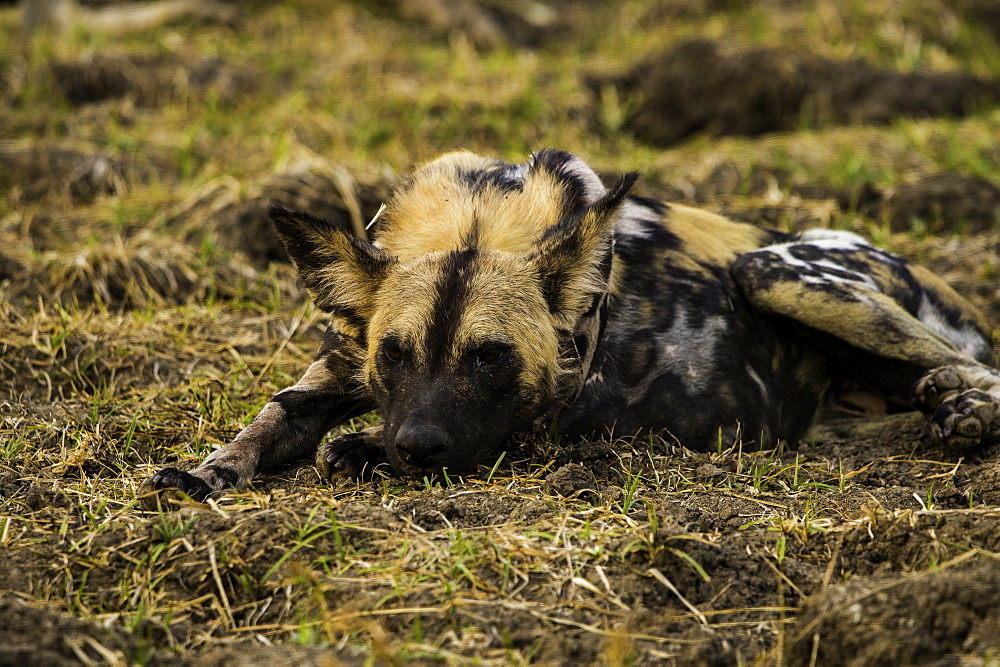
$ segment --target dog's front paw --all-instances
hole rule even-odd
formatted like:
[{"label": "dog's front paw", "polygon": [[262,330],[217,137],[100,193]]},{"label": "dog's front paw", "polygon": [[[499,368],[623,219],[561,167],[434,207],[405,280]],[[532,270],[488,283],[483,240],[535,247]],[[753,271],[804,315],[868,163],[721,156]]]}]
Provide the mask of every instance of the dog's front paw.
[{"label": "dog's front paw", "polygon": [[139,500],[142,507],[148,510],[156,510],[160,508],[165,494],[175,495],[179,492],[198,502],[206,500],[214,491],[210,485],[200,478],[188,472],[169,467],[161,470],[143,483],[139,490]]},{"label": "dog's front paw", "polygon": [[386,453],[384,448],[381,428],[377,427],[360,432],[344,434],[321,446],[318,451],[316,464],[322,478],[329,481],[336,475],[352,477],[371,478],[376,468],[388,466]]},{"label": "dog's front paw", "polygon": [[1000,442],[1000,401],[989,393],[976,389],[970,389],[961,393],[952,395],[941,403],[931,416],[932,429],[939,438],[951,448],[960,451],[970,450],[980,446]]}]

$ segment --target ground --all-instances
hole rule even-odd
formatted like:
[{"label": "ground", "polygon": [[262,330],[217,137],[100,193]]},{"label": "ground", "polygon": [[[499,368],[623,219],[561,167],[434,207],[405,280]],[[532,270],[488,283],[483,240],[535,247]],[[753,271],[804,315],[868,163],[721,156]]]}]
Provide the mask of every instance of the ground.
[{"label": "ground", "polygon": [[235,11],[110,33],[88,20],[26,32],[15,8],[0,8],[0,562],[0,663],[370,664],[374,663],[997,664],[1000,654],[1000,444],[962,458],[939,445],[917,413],[830,421],[802,442],[759,453],[736,449],[696,455],[674,442],[522,442],[489,470],[467,478],[321,482],[309,460],[262,477],[247,492],[145,512],[136,507],[137,485],[162,465],[191,466],[236,434],[275,391],[292,383],[313,355],[326,325],[307,301],[263,212],[272,199],[362,229],[408,166],[449,149],[466,148],[518,161],[542,146],[572,149],[605,174],[640,170],[642,193],[700,206],[772,228],[847,228],[932,267],[997,323],[1000,319],[1000,106],[1000,16],[991,0],[908,2],[831,0],[804,11],[798,3],[653,0],[632,3],[334,2],[299,0],[290,3],[238,2]]}]

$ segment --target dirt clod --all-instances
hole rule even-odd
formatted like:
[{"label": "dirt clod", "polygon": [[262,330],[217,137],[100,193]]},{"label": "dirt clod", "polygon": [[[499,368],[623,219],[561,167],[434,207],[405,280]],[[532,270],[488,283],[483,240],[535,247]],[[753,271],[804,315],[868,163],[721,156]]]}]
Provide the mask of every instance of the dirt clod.
[{"label": "dirt clod", "polygon": [[160,175],[157,163],[147,155],[129,154],[123,155],[104,150],[76,148],[56,145],[31,147],[0,144],[0,160],[6,167],[0,174],[0,192],[7,191],[13,200],[28,203],[36,202],[49,197],[64,197],[76,203],[88,203],[101,195],[124,194]]},{"label": "dirt clod", "polygon": [[[899,116],[929,117],[965,115],[984,102],[1000,96],[1000,85],[960,72],[909,73],[878,69],[859,61],[838,62],[811,55],[760,48],[731,54],[709,39],[690,40],[652,58],[611,83],[617,87],[620,95],[637,96],[641,102],[628,124],[640,139],[661,146],[671,145],[695,133],[704,132],[713,135],[753,135],[795,129],[806,117],[821,123],[885,123]],[[606,82],[596,82],[599,91]]]},{"label": "dirt clod", "polygon": [[914,231],[914,226],[918,227],[918,231],[939,234],[959,233],[968,234],[1000,229],[1000,186],[981,177],[971,177],[953,173],[944,172],[925,176],[913,183],[903,184],[885,200],[884,204],[893,230],[901,232]]},{"label": "dirt clod", "polygon": [[589,469],[578,463],[568,463],[545,477],[545,489],[565,497],[579,496],[584,497],[596,497],[596,480],[593,473]]},{"label": "dirt clod", "polygon": [[134,54],[92,53],[77,60],[57,60],[48,65],[57,88],[68,103],[75,106],[98,103],[111,99],[130,97],[141,107],[149,107],[173,98],[183,99],[192,94],[200,96],[210,92],[223,104],[231,104],[259,88],[260,75],[248,69],[232,66],[217,55],[192,63],[177,60],[168,56],[151,56]]},{"label": "dirt clod", "polygon": [[790,664],[856,665],[862,664],[948,664],[939,661],[1000,651],[1000,617],[995,612],[1000,604],[1000,574],[994,561],[979,561],[970,566],[831,586],[806,599],[799,617],[789,634],[792,638]]},{"label": "dirt clod", "polygon": [[[137,638],[127,633],[102,627],[95,623],[85,622],[74,618],[70,615],[42,607],[31,606],[13,595],[2,595],[0,599],[0,664],[38,664],[105,663],[113,661],[132,662],[140,655]],[[144,656],[146,664],[179,664],[166,653],[146,652]]]}]

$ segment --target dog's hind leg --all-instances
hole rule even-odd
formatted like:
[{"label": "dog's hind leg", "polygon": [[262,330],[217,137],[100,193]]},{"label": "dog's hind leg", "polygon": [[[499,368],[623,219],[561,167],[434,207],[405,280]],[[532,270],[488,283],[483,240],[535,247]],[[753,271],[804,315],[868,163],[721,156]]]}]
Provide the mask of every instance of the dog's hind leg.
[{"label": "dog's hind leg", "polygon": [[241,431],[230,444],[215,451],[199,466],[189,472],[171,468],[162,469],[143,484],[140,494],[144,506],[155,508],[160,490],[175,489],[197,500],[203,500],[210,495],[228,488],[241,489],[259,472],[302,457],[314,451],[325,433],[339,424],[374,408],[374,403],[367,390],[356,380],[363,356],[363,349],[352,339],[343,335],[331,326],[315,360],[296,384],[277,393],[264,407],[251,424]]},{"label": "dog's hind leg", "polygon": [[948,444],[960,450],[1000,441],[1000,373],[990,366],[995,362],[987,325],[978,312],[931,272],[875,247],[853,234],[818,230],[805,233],[790,242],[762,248],[739,257],[733,266],[733,275],[750,302],[762,313],[786,317],[798,324],[803,334],[850,376],[895,401],[921,407],[929,416],[936,433]]}]

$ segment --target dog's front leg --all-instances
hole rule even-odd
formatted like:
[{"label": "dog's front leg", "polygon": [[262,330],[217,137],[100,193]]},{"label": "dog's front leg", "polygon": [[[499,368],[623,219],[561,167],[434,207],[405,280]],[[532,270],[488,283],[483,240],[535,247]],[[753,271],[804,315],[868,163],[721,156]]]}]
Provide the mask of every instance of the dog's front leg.
[{"label": "dog's front leg", "polygon": [[144,507],[155,508],[160,491],[177,490],[198,501],[228,488],[241,489],[259,472],[302,457],[315,450],[323,435],[338,424],[373,409],[373,402],[367,389],[356,380],[363,353],[362,348],[352,339],[341,334],[331,327],[316,358],[299,382],[275,395],[265,406],[252,423],[239,433],[229,445],[215,451],[199,466],[189,472],[170,467],[161,470],[143,483],[140,493]]}]

